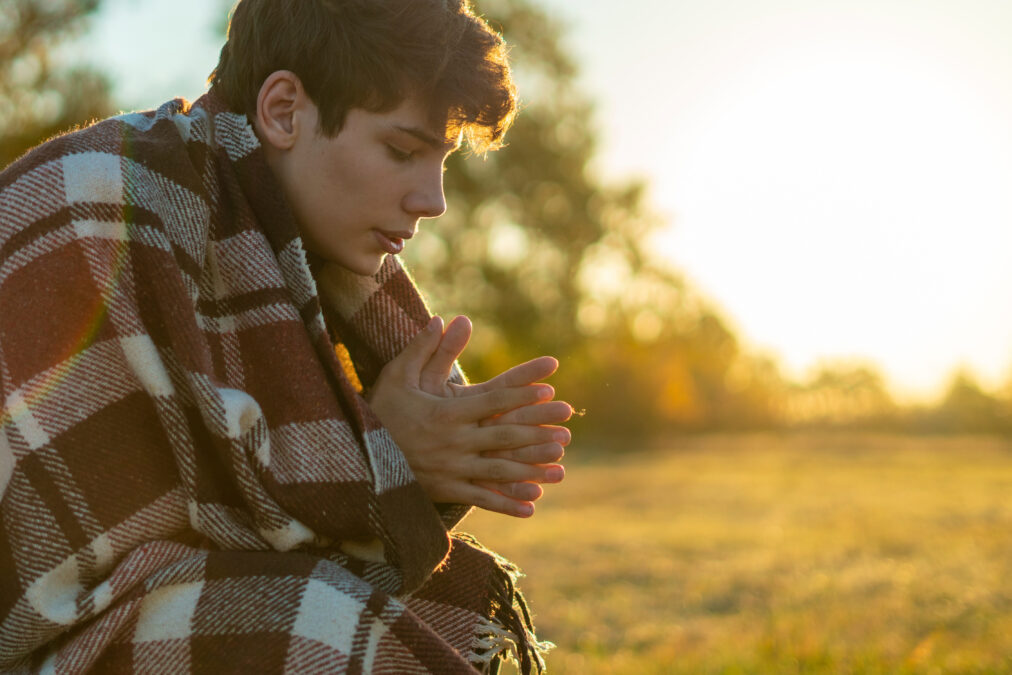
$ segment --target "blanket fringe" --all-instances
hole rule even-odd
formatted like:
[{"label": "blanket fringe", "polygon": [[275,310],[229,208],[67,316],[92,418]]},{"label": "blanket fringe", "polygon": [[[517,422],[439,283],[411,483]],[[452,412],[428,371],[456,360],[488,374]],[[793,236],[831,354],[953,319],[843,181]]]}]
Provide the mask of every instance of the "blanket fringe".
[{"label": "blanket fringe", "polygon": [[455,537],[485,552],[492,557],[495,567],[490,579],[491,610],[489,619],[477,625],[472,643],[470,660],[485,672],[494,675],[498,673],[503,660],[514,662],[522,675],[540,674],[546,671],[544,655],[555,646],[550,642],[537,640],[528,604],[516,584],[522,573],[515,564],[482,546],[473,536],[462,533],[453,533]]}]

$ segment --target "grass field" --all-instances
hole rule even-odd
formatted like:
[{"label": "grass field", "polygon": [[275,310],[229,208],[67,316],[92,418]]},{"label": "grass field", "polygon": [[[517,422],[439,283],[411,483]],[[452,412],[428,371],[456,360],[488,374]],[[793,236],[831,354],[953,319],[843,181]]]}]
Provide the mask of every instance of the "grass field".
[{"label": "grass field", "polygon": [[481,512],[464,523],[484,543],[520,564],[528,575],[521,585],[534,607],[539,635],[558,644],[548,658],[552,673],[1012,673],[1012,440],[985,438],[911,438],[899,436],[770,435],[677,437],[639,452],[568,452],[566,482],[545,495],[533,520],[518,521]]}]

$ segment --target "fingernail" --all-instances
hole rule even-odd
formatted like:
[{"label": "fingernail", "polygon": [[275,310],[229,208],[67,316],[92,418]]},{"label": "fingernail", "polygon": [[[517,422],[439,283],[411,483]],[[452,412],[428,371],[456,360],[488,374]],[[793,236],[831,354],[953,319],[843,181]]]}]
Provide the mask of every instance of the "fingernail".
[{"label": "fingernail", "polygon": [[523,504],[518,507],[517,511],[520,516],[524,517],[528,517],[534,514],[534,504]]},{"label": "fingernail", "polygon": [[553,398],[554,394],[554,389],[550,386],[546,385],[546,386],[539,387],[538,396],[539,400],[545,401]]},{"label": "fingernail", "polygon": [[426,328],[427,331],[432,332],[436,331],[441,323],[441,319],[438,315],[432,317],[429,322]]},{"label": "fingernail", "polygon": [[563,445],[565,445],[569,443],[571,439],[571,434],[568,429],[562,428],[553,432],[553,440]]},{"label": "fingernail", "polygon": [[564,479],[565,475],[565,469],[561,466],[554,466],[546,469],[546,476],[547,480],[554,482],[558,482]]}]

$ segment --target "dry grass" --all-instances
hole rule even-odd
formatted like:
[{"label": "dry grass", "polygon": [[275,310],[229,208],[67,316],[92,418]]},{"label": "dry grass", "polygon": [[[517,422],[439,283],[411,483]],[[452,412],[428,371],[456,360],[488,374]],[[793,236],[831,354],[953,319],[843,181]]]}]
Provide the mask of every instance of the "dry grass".
[{"label": "dry grass", "polygon": [[522,585],[536,612],[539,634],[559,644],[548,660],[554,673],[1012,673],[1012,440],[981,438],[926,439],[891,436],[807,436],[751,435],[676,439],[645,451],[581,457],[575,448],[567,458],[568,480],[545,497],[532,521],[517,521],[482,513],[469,518],[465,529],[522,566],[529,575]]}]

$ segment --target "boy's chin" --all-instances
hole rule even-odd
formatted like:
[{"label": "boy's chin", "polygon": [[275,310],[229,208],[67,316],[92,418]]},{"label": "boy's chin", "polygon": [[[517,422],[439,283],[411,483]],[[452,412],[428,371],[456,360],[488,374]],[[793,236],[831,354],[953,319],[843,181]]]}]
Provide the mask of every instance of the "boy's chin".
[{"label": "boy's chin", "polygon": [[362,276],[373,276],[379,272],[387,255],[385,252],[376,258],[372,258],[352,261],[333,260],[334,263],[355,274]]},{"label": "boy's chin", "polygon": [[328,263],[334,264],[354,274],[362,276],[374,276],[381,268],[388,254],[384,253],[375,255],[361,256],[350,259],[346,256],[329,255],[325,252],[319,250],[307,249],[316,256],[322,259]]}]

